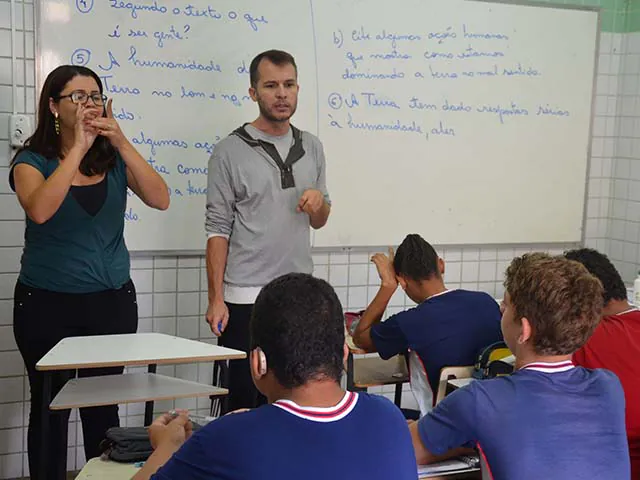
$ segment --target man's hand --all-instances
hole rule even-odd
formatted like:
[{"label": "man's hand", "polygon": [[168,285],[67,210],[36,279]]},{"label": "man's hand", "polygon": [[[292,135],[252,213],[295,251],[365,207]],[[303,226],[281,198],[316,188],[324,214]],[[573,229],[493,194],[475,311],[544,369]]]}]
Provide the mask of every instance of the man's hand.
[{"label": "man's hand", "polygon": [[321,210],[324,205],[324,198],[323,194],[319,190],[313,189],[306,189],[303,193],[299,200],[297,207],[297,212],[304,212],[310,215],[316,214]]},{"label": "man's hand", "polygon": [[211,303],[209,303],[206,314],[206,319],[210,326],[213,333],[218,337],[225,331],[229,318],[229,312],[227,306],[223,300],[217,301],[215,300]]}]

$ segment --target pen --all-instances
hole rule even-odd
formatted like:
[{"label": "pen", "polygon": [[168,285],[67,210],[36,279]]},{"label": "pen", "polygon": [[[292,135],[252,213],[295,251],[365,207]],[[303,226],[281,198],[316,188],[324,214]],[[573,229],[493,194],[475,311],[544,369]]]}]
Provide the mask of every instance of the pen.
[{"label": "pen", "polygon": [[[189,413],[188,416],[190,420],[203,426],[209,423],[215,419],[215,417],[202,415],[193,414]],[[176,410],[172,410],[168,412],[173,418],[179,416],[179,414]]]}]

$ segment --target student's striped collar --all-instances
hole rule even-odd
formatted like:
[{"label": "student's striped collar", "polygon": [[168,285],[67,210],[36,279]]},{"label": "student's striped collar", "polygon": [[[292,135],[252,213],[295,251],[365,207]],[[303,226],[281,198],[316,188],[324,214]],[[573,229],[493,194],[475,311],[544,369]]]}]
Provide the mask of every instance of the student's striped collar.
[{"label": "student's striped collar", "polygon": [[538,362],[530,363],[520,368],[520,370],[530,370],[537,371],[545,373],[555,373],[564,372],[575,368],[574,363],[570,360],[559,362]]},{"label": "student's striped collar", "polygon": [[341,419],[347,416],[354,408],[358,400],[358,394],[356,393],[347,391],[341,401],[336,405],[332,407],[303,407],[290,400],[280,400],[273,402],[273,405],[298,417],[309,420],[324,423],[333,422]]},{"label": "student's striped collar", "polygon": [[429,296],[425,301],[431,300],[432,299],[446,294],[454,291],[458,289],[453,288],[455,289],[447,289],[439,293]]}]

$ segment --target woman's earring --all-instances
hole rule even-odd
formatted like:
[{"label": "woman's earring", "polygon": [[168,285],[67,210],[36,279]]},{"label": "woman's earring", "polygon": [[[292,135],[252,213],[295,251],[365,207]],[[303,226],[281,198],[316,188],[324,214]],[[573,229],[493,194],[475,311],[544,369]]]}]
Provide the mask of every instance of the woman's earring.
[{"label": "woman's earring", "polygon": [[60,125],[58,117],[60,115],[56,112],[57,113],[54,113],[55,120],[54,121],[54,125],[56,134],[59,135],[60,133]]}]

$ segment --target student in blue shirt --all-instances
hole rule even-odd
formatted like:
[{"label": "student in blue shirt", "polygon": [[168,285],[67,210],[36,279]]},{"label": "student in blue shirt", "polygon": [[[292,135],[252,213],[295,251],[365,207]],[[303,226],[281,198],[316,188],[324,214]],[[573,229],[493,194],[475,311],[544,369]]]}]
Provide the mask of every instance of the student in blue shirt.
[{"label": "student in blue shirt", "polygon": [[[389,257],[380,253],[373,256],[372,260],[376,266],[382,283],[375,297],[364,313],[354,332],[353,339],[356,345],[368,352],[377,352],[384,360],[409,350],[409,366],[412,390],[423,415],[431,409],[436,396],[441,368],[448,366],[464,366],[474,364],[481,349],[502,339],[500,328],[500,315],[498,303],[486,293],[446,288],[443,278],[445,268],[444,263],[430,244],[417,234],[411,234],[404,239],[394,256],[391,251]],[[417,306],[389,317],[385,322],[380,321],[399,284],[407,295]]]},{"label": "student in blue shirt", "polygon": [[329,283],[306,274],[294,273],[277,278],[264,287],[256,300],[250,324],[251,343],[250,368],[256,387],[271,402],[256,409],[227,415],[205,426],[192,435],[189,421],[185,413],[173,420],[168,414],[158,418],[150,428],[150,439],[156,450],[134,479],[181,480],[300,479],[315,480],[364,478],[374,480],[416,480],[417,468],[409,431],[401,414],[387,398],[359,393],[346,392],[339,386],[348,349],[346,345],[342,307]]},{"label": "student in blue shirt", "polygon": [[597,326],[601,315],[603,294],[600,282],[579,263],[560,257],[551,257],[545,254],[528,254],[513,260],[506,272],[502,325],[505,340],[516,358],[514,374],[489,380],[478,380],[448,396],[420,421],[410,426],[418,462],[422,464],[431,462],[452,449],[462,446],[478,446],[493,480],[555,480],[578,479],[601,480],[629,480],[630,464],[625,428],[625,403],[621,384],[613,373],[605,369],[591,370],[574,366],[571,355],[584,344]]}]

